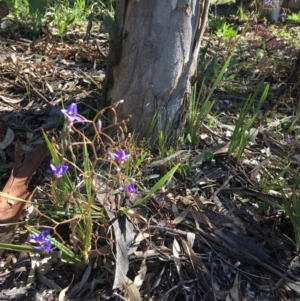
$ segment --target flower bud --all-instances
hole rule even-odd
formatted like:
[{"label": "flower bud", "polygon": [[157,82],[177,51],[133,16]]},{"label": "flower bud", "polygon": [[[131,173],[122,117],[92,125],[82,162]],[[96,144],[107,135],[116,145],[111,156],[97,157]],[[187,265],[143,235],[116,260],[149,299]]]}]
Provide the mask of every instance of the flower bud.
[{"label": "flower bud", "polygon": [[98,132],[101,132],[102,130],[102,123],[100,117],[97,121],[96,126]]}]

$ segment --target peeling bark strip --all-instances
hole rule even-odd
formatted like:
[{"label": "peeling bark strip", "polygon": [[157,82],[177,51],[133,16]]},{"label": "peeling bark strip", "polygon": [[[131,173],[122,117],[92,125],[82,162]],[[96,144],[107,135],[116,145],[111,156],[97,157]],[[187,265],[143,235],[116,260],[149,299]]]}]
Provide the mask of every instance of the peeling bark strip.
[{"label": "peeling bark strip", "polygon": [[174,136],[173,142],[182,134],[187,106],[186,102],[191,89],[191,79],[194,74],[202,37],[206,24],[209,5],[209,0],[142,0],[138,1],[130,0],[116,0],[116,33],[111,45],[108,66],[105,94],[107,105],[122,99],[126,100],[117,109],[119,119],[127,119],[129,115],[133,115],[128,125],[129,130],[138,133],[140,138],[144,137],[148,130],[154,115],[158,112],[159,119],[153,134],[154,138],[162,130],[170,130]]},{"label": "peeling bark strip", "polygon": [[[46,144],[42,144],[36,147],[31,153],[26,156],[23,153],[21,149],[22,143],[17,140],[16,145],[15,159],[12,172],[10,177],[3,190],[3,193],[25,200],[30,200],[33,193],[28,191],[28,185],[32,177],[35,173],[37,169],[46,156],[48,151]],[[21,201],[10,199],[4,196],[0,196],[0,235],[1,242],[4,242],[1,238],[7,237],[8,232],[12,232],[15,228],[15,225],[2,225],[5,224],[14,223],[18,222],[22,212],[24,210],[26,203]],[[6,238],[5,242],[7,242]]]}]

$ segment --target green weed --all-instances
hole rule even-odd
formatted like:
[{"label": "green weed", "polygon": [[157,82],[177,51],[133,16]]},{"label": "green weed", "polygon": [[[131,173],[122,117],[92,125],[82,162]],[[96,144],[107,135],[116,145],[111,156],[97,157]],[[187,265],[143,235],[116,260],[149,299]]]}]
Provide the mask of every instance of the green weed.
[{"label": "green weed", "polygon": [[[146,148],[151,149],[155,152],[159,152],[158,153],[160,157],[164,157],[169,155],[174,151],[170,147],[173,136],[170,130],[170,126],[168,125],[162,130],[161,120],[160,118],[159,111],[157,110],[154,115],[152,119],[148,130],[146,134]],[[156,129],[160,129],[158,133],[155,133]],[[155,139],[152,138],[155,137]]]},{"label": "green weed", "polygon": [[[212,108],[214,103],[211,99],[212,94],[221,81],[224,75],[227,71],[233,55],[230,55],[222,67],[223,68],[218,68],[214,59],[203,69],[203,60],[200,59],[200,65],[197,69],[205,71],[202,74],[202,81],[197,83],[193,86],[190,101],[190,106],[187,118],[186,140],[193,145],[197,145],[199,142],[198,132],[203,121],[206,119]],[[199,83],[201,86],[199,90],[198,87]],[[204,86],[206,87],[204,91]]]},{"label": "green weed", "polygon": [[300,200],[299,196],[300,186],[300,181],[298,180],[296,184],[295,184],[293,188],[292,195],[290,198],[287,198],[285,193],[284,193],[283,189],[281,189],[283,200],[283,207],[286,214],[290,219],[291,222],[293,226],[294,233],[294,237],[292,238],[288,237],[288,238],[295,246],[298,253],[300,249]]},{"label": "green weed", "polygon": [[226,22],[225,21],[217,31],[216,34],[220,39],[225,40],[229,39],[236,36],[238,32],[234,27]]},{"label": "green weed", "polygon": [[251,16],[249,12],[244,9],[243,6],[240,6],[238,9],[239,20],[243,20],[244,21],[248,20]]},{"label": "green weed", "polygon": [[296,22],[300,22],[300,13],[299,12],[297,13],[292,13],[292,14],[288,16],[288,20],[290,20]]},{"label": "green weed", "polygon": [[[231,141],[228,152],[228,156],[234,155],[238,163],[242,156],[243,152],[251,137],[251,136],[255,134],[255,129],[251,129],[256,119],[261,108],[265,101],[268,94],[269,86],[266,86],[263,93],[257,106],[254,103],[254,99],[261,89],[263,82],[261,82],[257,87],[253,95],[248,98],[243,107],[241,111],[231,138]],[[247,118],[248,114],[252,111],[253,112],[252,116],[248,121]]]}]

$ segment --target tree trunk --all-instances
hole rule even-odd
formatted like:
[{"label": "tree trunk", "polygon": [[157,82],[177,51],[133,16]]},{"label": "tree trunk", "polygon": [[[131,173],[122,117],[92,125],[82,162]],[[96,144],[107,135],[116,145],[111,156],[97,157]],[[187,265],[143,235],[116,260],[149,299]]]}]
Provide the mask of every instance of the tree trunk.
[{"label": "tree trunk", "polygon": [[[127,124],[130,132],[135,132],[141,139],[148,133],[153,140],[162,131],[168,134],[174,144],[182,134],[185,123],[185,116],[187,111],[189,95],[191,91],[191,80],[195,71],[202,36],[206,26],[209,4],[209,0],[116,0],[116,12],[115,16],[116,30],[111,44],[105,90],[104,94],[107,104],[111,104],[124,98],[124,103],[117,107],[118,120],[127,119],[130,115],[131,118]],[[157,116],[154,128],[151,126],[154,116]]]},{"label": "tree trunk", "polygon": [[298,12],[300,9],[300,1],[298,0],[283,0],[283,2],[282,7],[285,8],[289,9],[294,12]]}]

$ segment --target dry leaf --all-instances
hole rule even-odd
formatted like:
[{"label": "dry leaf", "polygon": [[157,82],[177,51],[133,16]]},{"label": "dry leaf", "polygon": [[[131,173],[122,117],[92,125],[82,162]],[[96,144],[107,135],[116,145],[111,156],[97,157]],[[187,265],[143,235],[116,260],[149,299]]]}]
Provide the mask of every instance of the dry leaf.
[{"label": "dry leaf", "polygon": [[28,185],[32,177],[47,154],[47,148],[46,144],[42,144],[36,147],[31,153],[26,156],[23,153],[21,149],[21,142],[17,141],[16,146],[15,159],[12,172],[10,177],[3,190],[4,194],[12,196],[11,199],[6,196],[0,195],[0,224],[7,224],[0,226],[0,238],[7,237],[7,234],[15,229],[15,225],[11,224],[18,222],[22,212],[25,207],[26,203],[16,199],[29,200],[34,192],[28,191]]},{"label": "dry leaf", "polygon": [[300,284],[297,283],[287,282],[287,284],[290,288],[298,293],[300,293]]},{"label": "dry leaf", "polygon": [[74,274],[73,277],[69,286],[68,286],[63,289],[62,290],[59,295],[58,301],[64,301],[65,299],[66,293],[72,284],[74,279]]},{"label": "dry leaf", "polygon": [[147,271],[146,258],[145,253],[144,255],[144,259],[143,259],[139,270],[136,277],[135,276],[134,282],[135,286],[139,289],[140,289],[145,279]]},{"label": "dry leaf", "polygon": [[241,301],[242,299],[240,289],[240,274],[239,271],[236,275],[233,286],[229,291],[229,292],[226,298],[226,301]]},{"label": "dry leaf", "polygon": [[0,99],[7,103],[13,104],[17,104],[21,102],[25,99],[25,96],[15,97],[14,98],[5,96],[4,95],[0,95]]},{"label": "dry leaf", "polygon": [[187,232],[187,242],[191,248],[194,246],[195,239],[196,237],[195,233],[189,232]]},{"label": "dry leaf", "polygon": [[16,66],[18,63],[18,59],[15,52],[11,54],[11,62]]},{"label": "dry leaf", "polygon": [[182,243],[184,248],[190,259],[192,264],[194,265],[194,264],[200,267],[205,267],[202,261],[195,253],[190,245],[184,240],[182,240]]},{"label": "dry leaf", "polygon": [[124,288],[126,292],[127,298],[128,301],[141,301],[142,299],[139,290],[133,282],[127,277],[125,277],[125,283]]},{"label": "dry leaf", "polygon": [[185,210],[181,212],[179,216],[178,216],[172,221],[174,225],[175,224],[176,225],[180,223],[185,220],[185,219],[187,215],[190,211],[192,207],[190,204]]},{"label": "dry leaf", "polygon": [[180,275],[181,266],[181,262],[179,256],[180,251],[180,247],[178,242],[174,237],[172,252],[173,250],[173,255],[174,255],[173,259],[175,263],[176,267],[177,270]]}]

